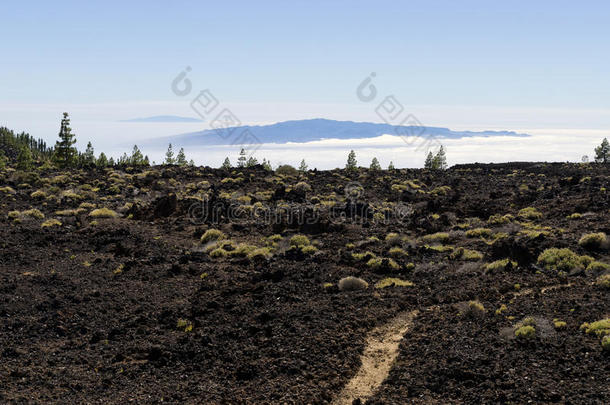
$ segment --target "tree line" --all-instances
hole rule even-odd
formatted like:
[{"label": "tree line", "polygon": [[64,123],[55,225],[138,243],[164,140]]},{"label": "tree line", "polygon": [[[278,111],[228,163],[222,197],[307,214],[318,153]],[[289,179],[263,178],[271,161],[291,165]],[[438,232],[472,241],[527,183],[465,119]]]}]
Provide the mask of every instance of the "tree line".
[{"label": "tree line", "polygon": [[[125,166],[150,166],[149,158],[142,153],[135,144],[130,155],[126,153],[116,160],[112,157],[108,158],[103,152],[96,156],[92,145],[89,141],[84,152],[79,152],[75,146],[76,138],[70,126],[69,113],[64,113],[60,126],[59,138],[54,147],[49,147],[44,140],[35,138],[24,132],[18,134],[4,127],[0,127],[0,169],[10,162],[14,162],[16,167],[23,170],[29,169],[36,163],[44,165],[54,165],[60,168],[72,168],[79,167],[83,168]],[[424,164],[424,169],[435,170],[444,170],[448,167],[445,149],[442,145],[436,153],[428,152]],[[194,160],[188,161],[183,147],[175,156],[171,142],[166,152],[163,165],[194,166]],[[246,150],[242,148],[237,159],[236,168],[246,168],[259,165],[268,170],[272,170],[271,162],[264,158],[261,163],[253,156],[247,156]],[[610,144],[605,137],[601,144],[594,149],[596,162],[604,164],[610,162]],[[345,169],[349,171],[357,170],[358,166],[355,151],[351,150],[347,158]],[[379,160],[374,156],[369,167],[372,170],[382,170]],[[227,156],[220,168],[227,169],[234,167]],[[303,158],[297,171],[304,172],[308,170],[308,166]],[[297,172],[295,168],[289,165],[281,165],[285,170]],[[391,161],[388,166],[388,170],[396,169]]]}]

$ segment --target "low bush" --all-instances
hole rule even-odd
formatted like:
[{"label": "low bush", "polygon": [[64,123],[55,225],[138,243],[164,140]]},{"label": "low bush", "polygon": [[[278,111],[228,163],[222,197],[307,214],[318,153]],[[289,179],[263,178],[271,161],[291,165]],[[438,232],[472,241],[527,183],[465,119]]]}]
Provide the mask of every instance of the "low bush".
[{"label": "low bush", "polygon": [[304,235],[294,235],[290,240],[290,245],[293,246],[298,247],[302,247],[309,246],[311,243],[308,237]]},{"label": "low bush", "polygon": [[542,252],[537,259],[538,263],[548,270],[564,271],[565,272],[580,268],[583,269],[590,263],[590,257],[586,256],[580,256],[569,249],[565,248],[560,249],[556,248],[550,248]]},{"label": "low bush", "polygon": [[467,237],[488,237],[492,235],[492,230],[487,228],[476,228],[466,231],[466,233],[465,233]]},{"label": "low bush", "polygon": [[55,219],[50,219],[42,223],[41,227],[44,228],[56,226],[61,226],[62,224],[59,220]]},{"label": "low bush", "polygon": [[208,229],[202,236],[200,240],[202,244],[203,243],[206,243],[214,241],[219,241],[225,239],[226,239],[226,235],[221,231],[216,229]]},{"label": "low bush", "polygon": [[44,218],[44,215],[40,210],[36,209],[32,208],[34,209],[31,209],[21,212],[21,215],[37,219],[40,219]]},{"label": "low bush", "polygon": [[509,263],[512,268],[517,268],[517,262],[511,261],[510,259],[506,258],[507,259],[503,259],[492,262],[485,265],[485,269],[489,271],[506,270],[509,265]]},{"label": "low bush", "polygon": [[596,286],[597,285],[603,288],[610,289],[610,273],[606,274],[605,274],[597,278],[596,282]]},{"label": "low bush", "polygon": [[349,276],[341,279],[338,284],[339,291],[348,291],[363,290],[368,288],[368,283],[362,279],[357,277]]},{"label": "low bush", "polygon": [[607,247],[608,243],[607,237],[605,233],[601,232],[599,233],[592,233],[583,235],[580,239],[578,243],[581,246],[586,249],[593,250],[599,249]]},{"label": "low bush", "polygon": [[95,209],[89,213],[89,216],[95,218],[115,218],[119,216],[120,215],[116,212],[110,209],[104,207],[104,208]]},{"label": "low bush", "polygon": [[380,289],[381,289],[394,286],[395,287],[409,287],[414,285],[411,281],[399,279],[400,278],[384,278],[375,284],[375,288]]},{"label": "low bush", "polygon": [[389,268],[393,270],[397,270],[401,267],[392,259],[390,258],[386,258],[374,257],[376,258],[372,258],[367,262],[367,266],[373,269],[385,268]]},{"label": "low bush", "polygon": [[518,218],[519,217],[523,219],[533,220],[542,218],[543,215],[535,208],[531,207],[527,207],[522,209],[521,209],[518,214]]},{"label": "low bush", "polygon": [[445,232],[439,232],[437,233],[425,235],[421,238],[427,242],[438,242],[443,243],[447,242],[450,238],[449,234]]},{"label": "low bush", "polygon": [[536,331],[534,326],[526,325],[519,327],[515,329],[515,336],[517,339],[524,340],[529,340],[534,339],[536,335]]}]

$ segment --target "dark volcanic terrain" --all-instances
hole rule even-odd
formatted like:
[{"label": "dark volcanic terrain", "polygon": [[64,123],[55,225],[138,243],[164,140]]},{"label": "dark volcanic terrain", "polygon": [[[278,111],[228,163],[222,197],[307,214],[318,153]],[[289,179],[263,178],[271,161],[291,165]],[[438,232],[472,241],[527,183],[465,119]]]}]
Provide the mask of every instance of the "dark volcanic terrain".
[{"label": "dark volcanic terrain", "polygon": [[[610,402],[610,351],[601,346],[610,334],[610,255],[604,233],[610,234],[610,169],[603,164],[518,164],[457,166],[445,171],[420,170],[272,172],[259,167],[229,170],[189,167],[167,167],[61,171],[0,171],[0,403],[87,403],[322,404],[338,401],[343,388],[358,372],[369,332],[408,311],[418,311],[398,347],[397,357],[383,383],[361,403],[380,404],[433,403],[549,403],[602,404]],[[369,284],[353,290],[338,288],[339,279],[358,276]]]}]

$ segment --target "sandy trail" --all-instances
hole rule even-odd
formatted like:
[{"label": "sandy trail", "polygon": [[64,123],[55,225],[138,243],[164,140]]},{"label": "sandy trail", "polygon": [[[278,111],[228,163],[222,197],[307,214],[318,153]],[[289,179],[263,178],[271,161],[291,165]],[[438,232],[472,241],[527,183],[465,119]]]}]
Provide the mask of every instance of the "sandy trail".
[{"label": "sandy trail", "polygon": [[399,345],[404,335],[417,315],[418,311],[403,312],[385,324],[374,329],[368,335],[365,348],[361,358],[361,366],[356,375],[351,379],[333,402],[336,405],[351,405],[354,399],[360,398],[363,403],[374,394],[375,390],[379,387],[388,375],[397,356]]}]

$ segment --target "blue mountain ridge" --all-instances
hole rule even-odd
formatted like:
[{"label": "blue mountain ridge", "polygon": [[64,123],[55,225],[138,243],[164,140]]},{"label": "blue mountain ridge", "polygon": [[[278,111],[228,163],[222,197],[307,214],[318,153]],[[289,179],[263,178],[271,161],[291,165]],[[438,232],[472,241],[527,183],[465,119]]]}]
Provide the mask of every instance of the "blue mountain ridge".
[{"label": "blue mountain ridge", "polygon": [[[441,139],[455,139],[471,137],[489,137],[508,136],[527,137],[531,135],[518,133],[511,131],[453,131],[447,128],[437,127],[397,126],[380,123],[340,121],[325,119],[307,119],[281,122],[269,125],[249,126],[241,126],[224,129],[222,133],[212,129],[160,138],[153,140],[153,144],[171,143],[182,146],[221,145],[229,145],[247,129],[262,143],[301,143],[327,139],[361,139],[377,137],[385,134],[394,135],[410,135],[435,136]],[[231,136],[226,136],[229,132]]]}]

